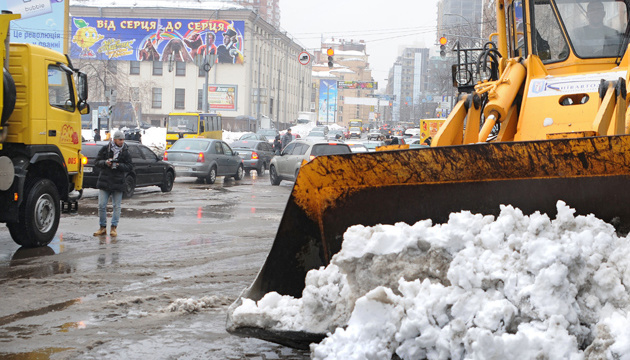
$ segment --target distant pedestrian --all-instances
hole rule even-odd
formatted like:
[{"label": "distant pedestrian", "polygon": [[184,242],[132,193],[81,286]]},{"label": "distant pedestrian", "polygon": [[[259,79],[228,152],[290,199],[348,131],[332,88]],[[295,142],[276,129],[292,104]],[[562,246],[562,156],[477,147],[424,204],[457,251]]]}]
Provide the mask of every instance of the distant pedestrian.
[{"label": "distant pedestrian", "polygon": [[109,130],[106,130],[105,133],[105,141],[110,141],[111,139],[111,134]]},{"label": "distant pedestrian", "polygon": [[431,145],[432,137],[430,136],[428,137],[424,140],[423,144],[426,145],[430,146]]},{"label": "distant pedestrian", "polygon": [[391,145],[398,145],[399,143],[398,138],[396,136],[392,136],[392,138],[390,144]]},{"label": "distant pedestrian", "polygon": [[293,137],[291,132],[291,128],[290,127],[282,137],[282,149],[284,149],[292,140],[293,142]]},{"label": "distant pedestrian", "polygon": [[279,155],[280,155],[282,148],[282,141],[281,143],[280,135],[276,135],[275,140],[274,138],[273,146],[274,154]]},{"label": "distant pedestrian", "polygon": [[95,161],[95,166],[101,169],[97,182],[97,188],[99,189],[98,204],[98,209],[100,228],[92,235],[97,236],[106,235],[107,217],[106,207],[110,197],[112,198],[113,212],[110,231],[110,237],[117,237],[117,227],[121,212],[121,201],[126,185],[125,178],[127,173],[133,170],[132,163],[132,159],[128,149],[123,132],[117,130],[114,135],[114,139],[100,149]]},{"label": "distant pedestrian", "polygon": [[101,139],[101,137],[100,132],[98,128],[94,129],[94,141],[100,141]]}]

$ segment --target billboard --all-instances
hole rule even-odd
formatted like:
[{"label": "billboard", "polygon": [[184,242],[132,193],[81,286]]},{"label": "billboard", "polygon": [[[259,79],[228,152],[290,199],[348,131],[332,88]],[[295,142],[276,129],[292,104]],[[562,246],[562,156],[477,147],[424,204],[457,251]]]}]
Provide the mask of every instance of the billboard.
[{"label": "billboard", "polygon": [[337,85],[338,89],[343,90],[347,89],[368,90],[377,90],[378,88],[378,84],[377,82],[355,81],[337,81]]},{"label": "billboard", "polygon": [[96,17],[72,17],[70,54],[71,58],[84,59],[139,61],[173,61],[194,62],[197,55],[216,54],[219,63],[244,64],[243,47],[244,21],[208,20],[176,19],[106,18]]},{"label": "billboard", "polygon": [[12,21],[10,34],[12,42],[34,44],[46,47],[62,53],[66,52],[64,37],[65,21],[66,17],[65,15],[67,3],[63,0],[33,0],[29,1],[19,0],[0,0],[1,9],[5,9],[21,15],[21,19]]},{"label": "billboard", "polygon": [[424,119],[420,121],[420,142],[422,143],[429,137],[434,138],[437,133],[441,125],[444,123],[445,119]]},{"label": "billboard", "polygon": [[208,95],[209,107],[210,109],[231,110],[237,110],[236,106],[237,102],[236,96],[237,96],[237,85],[208,85]]},{"label": "billboard", "polygon": [[322,124],[335,123],[335,114],[337,106],[337,80],[320,80],[319,95],[319,102],[318,121]]}]

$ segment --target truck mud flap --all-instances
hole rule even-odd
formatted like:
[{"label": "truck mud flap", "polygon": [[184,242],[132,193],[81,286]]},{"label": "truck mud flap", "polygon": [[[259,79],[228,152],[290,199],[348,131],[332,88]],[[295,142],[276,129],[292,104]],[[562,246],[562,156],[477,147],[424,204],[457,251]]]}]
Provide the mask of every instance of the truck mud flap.
[{"label": "truck mud flap", "polygon": [[[630,230],[630,156],[630,136],[618,136],[502,143],[491,143],[318,157],[302,167],[289,199],[273,244],[265,263],[251,286],[243,292],[242,297],[258,300],[271,291],[300,298],[307,271],[327,265],[334,254],[340,250],[343,235],[347,228],[358,223],[367,226],[405,222],[411,224],[424,219],[432,219],[434,224],[446,222],[451,212],[467,211],[498,216],[501,204],[518,206],[526,215],[539,211],[555,218],[557,201],[562,200],[582,215],[592,214],[614,225],[621,234]],[[242,329],[232,326],[230,332],[285,344],[277,339],[278,334],[265,329]],[[286,333],[292,341],[299,341],[299,337]]]}]

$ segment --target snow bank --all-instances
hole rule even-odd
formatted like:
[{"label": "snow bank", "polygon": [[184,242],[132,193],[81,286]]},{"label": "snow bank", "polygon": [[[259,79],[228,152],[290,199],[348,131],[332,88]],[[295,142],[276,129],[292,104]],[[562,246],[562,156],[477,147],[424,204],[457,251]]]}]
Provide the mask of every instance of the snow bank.
[{"label": "snow bank", "polygon": [[562,202],[557,202],[558,216],[553,220],[540,212],[525,217],[521,211],[510,206],[502,206],[498,218],[465,212],[452,213],[447,224],[434,225],[429,221],[421,221],[411,226],[406,224],[350,227],[345,234],[342,248],[327,267],[310,271],[306,278],[306,286],[300,299],[269,292],[258,302],[247,299],[231,315],[235,325],[324,333],[329,334],[321,343],[311,345],[312,359],[389,359],[395,354],[402,359],[531,359],[536,358],[559,359],[630,359],[630,297],[625,284],[630,282],[630,246],[627,238],[619,238],[612,226],[592,216],[574,216],[574,211]]},{"label": "snow bank", "polygon": [[183,298],[177,299],[172,303],[168,305],[165,309],[162,309],[163,312],[189,312],[187,313],[197,312],[202,309],[223,307],[229,305],[230,302],[228,298],[219,296],[211,295],[213,296],[205,296],[200,299],[195,299],[191,298],[185,299]]}]

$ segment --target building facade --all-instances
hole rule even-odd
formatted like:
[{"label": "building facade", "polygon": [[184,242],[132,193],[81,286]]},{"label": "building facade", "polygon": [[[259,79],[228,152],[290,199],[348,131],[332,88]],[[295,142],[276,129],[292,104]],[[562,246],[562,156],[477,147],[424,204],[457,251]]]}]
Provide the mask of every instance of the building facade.
[{"label": "building facade", "polygon": [[266,21],[276,28],[280,28],[280,11],[279,0],[225,0],[223,1],[235,3],[245,7],[245,8],[252,9],[256,12]]},{"label": "building facade", "polygon": [[[266,21],[254,11],[235,4],[210,2],[206,3],[180,1],[170,2],[160,0],[150,7],[138,4],[133,7],[99,4],[78,0],[70,6],[72,28],[70,54],[75,66],[88,73],[90,85],[90,102],[109,104],[129,103],[141,122],[164,126],[164,120],[170,112],[202,112],[207,96],[207,112],[219,112],[224,118],[224,129],[236,131],[253,131],[262,116],[269,116],[280,129],[294,121],[299,111],[308,111],[310,101],[311,67],[299,64],[298,55],[305,50],[287,34]],[[205,95],[206,73],[208,87]]]},{"label": "building facade", "polygon": [[392,95],[390,114],[392,115],[387,119],[394,122],[408,122],[415,123],[421,118],[425,112],[425,105],[427,98],[431,98],[429,90],[429,48],[405,48],[394,64],[389,73],[386,93]]},{"label": "building facade", "polygon": [[[372,76],[365,41],[360,41],[330,38],[322,42],[319,52],[315,54],[312,79],[314,92],[312,110],[318,113],[319,123],[336,123],[341,126],[347,127],[350,120],[359,119],[366,123],[374,120],[378,110],[374,92],[378,88]],[[334,52],[331,69],[328,64],[328,49],[333,49]]]}]

